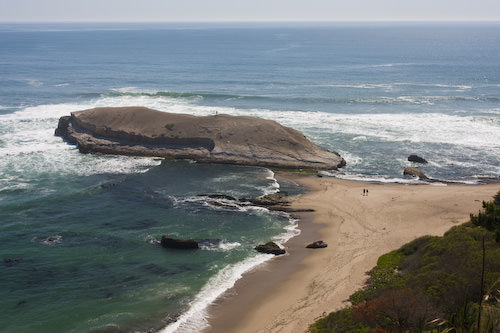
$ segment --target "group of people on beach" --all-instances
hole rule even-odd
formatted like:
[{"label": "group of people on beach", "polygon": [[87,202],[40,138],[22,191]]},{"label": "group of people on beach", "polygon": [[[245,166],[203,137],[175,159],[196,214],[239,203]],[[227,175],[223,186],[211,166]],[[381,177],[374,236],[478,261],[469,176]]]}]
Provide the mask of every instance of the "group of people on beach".
[{"label": "group of people on beach", "polygon": [[363,196],[367,196],[368,194],[368,189],[363,189]]}]

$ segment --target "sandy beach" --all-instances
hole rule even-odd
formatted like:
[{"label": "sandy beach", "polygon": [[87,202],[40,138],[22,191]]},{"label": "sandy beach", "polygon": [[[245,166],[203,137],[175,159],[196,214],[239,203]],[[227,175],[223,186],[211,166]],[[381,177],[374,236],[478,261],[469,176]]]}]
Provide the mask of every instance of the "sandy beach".
[{"label": "sandy beach", "polygon": [[[305,332],[314,321],[332,311],[348,306],[346,301],[351,294],[363,286],[368,271],[375,266],[379,256],[423,235],[441,235],[452,227],[469,220],[470,213],[478,213],[484,200],[489,201],[500,189],[500,183],[484,185],[421,185],[375,184],[299,175],[280,172],[277,176],[280,181],[293,181],[308,188],[308,192],[293,198],[292,207],[299,209],[314,209],[314,213],[302,213],[299,225],[302,233],[285,244],[289,255],[276,258],[244,276],[230,291],[209,309],[211,332]],[[305,249],[306,244],[320,239],[329,244],[325,249]],[[363,195],[364,189],[368,189],[368,195]]]}]

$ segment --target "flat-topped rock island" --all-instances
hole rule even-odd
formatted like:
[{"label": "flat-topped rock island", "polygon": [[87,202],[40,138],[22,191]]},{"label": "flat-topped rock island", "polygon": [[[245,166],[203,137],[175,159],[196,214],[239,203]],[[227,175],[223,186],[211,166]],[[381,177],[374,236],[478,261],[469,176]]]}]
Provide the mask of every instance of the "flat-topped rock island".
[{"label": "flat-topped rock island", "polygon": [[81,152],[139,156],[147,156],[180,159],[189,159],[205,163],[221,163],[282,168],[300,168],[322,170],[337,169],[345,165],[345,161],[338,153],[329,151],[314,144],[299,131],[281,125],[275,121],[247,116],[234,116],[223,114],[201,117],[185,114],[178,114],[159,111],[143,107],[103,107],[74,112],[60,118],[56,134],[72,144],[76,144]]}]

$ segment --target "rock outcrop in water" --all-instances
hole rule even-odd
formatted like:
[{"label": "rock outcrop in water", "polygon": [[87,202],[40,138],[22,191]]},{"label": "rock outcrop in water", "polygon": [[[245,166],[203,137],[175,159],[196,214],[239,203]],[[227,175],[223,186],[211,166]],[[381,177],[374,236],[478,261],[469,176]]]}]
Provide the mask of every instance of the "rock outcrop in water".
[{"label": "rock outcrop in water", "polygon": [[282,255],[286,253],[286,251],[285,250],[280,248],[276,243],[272,242],[267,242],[269,243],[257,245],[255,248],[258,252],[267,254]]},{"label": "rock outcrop in water", "polygon": [[201,117],[184,114],[176,114],[158,111],[142,107],[122,107],[118,108],[106,107],[73,112],[70,116],[61,117],[55,133],[71,143],[77,144],[81,152],[141,156],[149,156],[180,159],[191,159],[199,162],[212,163],[222,163],[285,168],[336,169],[345,165],[345,161],[337,153],[328,151],[314,144],[298,131],[281,125],[274,121],[245,116],[232,116],[223,114]]},{"label": "rock outcrop in water", "polygon": [[284,192],[275,193],[266,195],[259,197],[248,197],[239,199],[223,194],[198,194],[198,196],[207,198],[206,204],[207,203],[212,206],[230,208],[238,208],[247,207],[251,205],[265,208],[271,211],[278,211],[291,213],[314,212],[314,209],[298,209],[290,207],[290,202],[287,198],[288,194]]},{"label": "rock outcrop in water", "polygon": [[199,248],[199,244],[196,240],[188,239],[179,239],[170,237],[170,236],[165,235],[163,236],[162,236],[160,244],[165,248],[186,249],[197,249]]},{"label": "rock outcrop in water", "polygon": [[412,154],[408,156],[408,161],[417,163],[426,164],[428,163],[428,161],[422,157],[419,156],[414,154]]},{"label": "rock outcrop in water", "polygon": [[413,177],[420,180],[431,183],[442,183],[444,184],[449,183],[453,183],[448,181],[439,179],[431,178],[427,177],[420,169],[413,167],[406,167],[404,170],[403,175],[406,176]]},{"label": "rock outcrop in water", "polygon": [[403,175],[417,178],[421,180],[429,180],[429,179],[420,169],[413,167],[406,167],[404,170]]}]

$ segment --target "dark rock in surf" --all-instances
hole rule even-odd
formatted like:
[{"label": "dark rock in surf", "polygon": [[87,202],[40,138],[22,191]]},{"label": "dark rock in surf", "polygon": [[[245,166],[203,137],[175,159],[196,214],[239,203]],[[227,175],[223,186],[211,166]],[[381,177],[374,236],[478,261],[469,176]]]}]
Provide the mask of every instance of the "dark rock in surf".
[{"label": "dark rock in surf", "polygon": [[427,177],[420,169],[413,167],[406,167],[404,170],[403,175],[413,177],[426,182],[433,183],[442,183],[447,184],[445,183],[450,183],[449,181]]},{"label": "dark rock in surf", "polygon": [[237,201],[237,199],[231,196],[223,194],[198,194],[198,196],[209,197],[207,198],[216,199],[221,199],[231,201]]},{"label": "dark rock in surf", "polygon": [[198,194],[198,196],[208,198],[207,203],[212,206],[219,207],[236,208],[251,205],[262,207],[272,211],[279,211],[291,213],[308,212],[312,212],[315,210],[309,209],[295,209],[290,207],[290,202],[287,198],[288,194],[285,192],[279,192],[259,197],[248,197],[237,199],[231,196],[223,194]]},{"label": "dark rock in surf", "polygon": [[417,155],[413,154],[408,157],[408,161],[417,163],[426,164],[429,162],[425,159]]},{"label": "dark rock in surf", "polygon": [[199,249],[199,245],[197,241],[196,240],[188,239],[178,239],[170,237],[166,235],[163,235],[160,244],[165,248],[186,249]]},{"label": "dark rock in surf", "polygon": [[228,203],[227,202],[211,200],[207,200],[206,203],[212,206],[216,207],[220,207],[234,209],[240,207],[236,201]]},{"label": "dark rock in surf", "polygon": [[239,200],[242,202],[248,202],[254,205],[263,207],[281,205],[287,205],[289,204],[289,200],[287,198],[287,193],[283,192],[279,192],[275,193],[256,198],[243,198]]},{"label": "dark rock in surf", "polygon": [[278,255],[282,255],[286,253],[286,251],[285,250],[280,248],[276,243],[273,242],[269,242],[265,244],[261,244],[255,247],[255,251],[256,250],[261,253],[271,254]]},{"label": "dark rock in surf", "polygon": [[317,240],[319,241],[316,241],[307,245],[306,248],[311,248],[315,249],[320,248],[326,248],[328,246],[327,243],[326,243],[321,240]]}]

